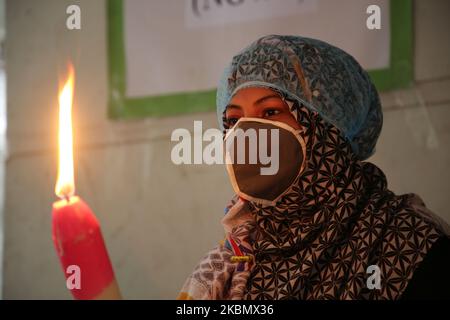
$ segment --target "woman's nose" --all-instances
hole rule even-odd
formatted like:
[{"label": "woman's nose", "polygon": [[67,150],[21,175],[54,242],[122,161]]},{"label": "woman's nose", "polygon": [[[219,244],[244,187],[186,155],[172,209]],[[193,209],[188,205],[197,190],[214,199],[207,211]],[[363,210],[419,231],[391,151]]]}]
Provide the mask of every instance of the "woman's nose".
[{"label": "woman's nose", "polygon": [[244,117],[249,117],[258,118],[262,117],[260,113],[256,108],[249,108],[246,110],[244,110]]}]

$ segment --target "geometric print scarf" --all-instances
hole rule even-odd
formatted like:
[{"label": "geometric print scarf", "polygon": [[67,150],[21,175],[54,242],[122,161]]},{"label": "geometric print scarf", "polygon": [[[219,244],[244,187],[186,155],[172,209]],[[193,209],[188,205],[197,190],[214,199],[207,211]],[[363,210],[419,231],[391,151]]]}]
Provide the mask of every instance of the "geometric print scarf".
[{"label": "geometric print scarf", "polygon": [[[381,170],[371,163],[360,161],[353,153],[350,145],[342,136],[337,128],[323,120],[318,113],[300,105],[295,101],[284,100],[289,104],[291,112],[302,127],[306,148],[307,164],[303,172],[275,206],[265,206],[238,199],[232,200],[222,221],[227,237],[204,257],[182,287],[178,299],[246,299],[250,300],[271,299],[332,299],[337,300],[360,299],[399,299],[406,288],[416,269],[436,240],[442,236],[450,234],[448,225],[428,210],[417,195],[409,194],[398,196],[388,190],[385,176]],[[371,289],[367,286],[370,266],[376,266],[380,277],[379,286]],[[242,256],[250,257],[249,261],[242,260]]]},{"label": "geometric print scarf", "polygon": [[[246,288],[245,299],[398,299],[405,289],[415,270],[435,241],[445,233],[445,226],[433,215],[417,209],[423,206],[417,196],[409,195],[397,196],[387,189],[386,179],[381,170],[371,163],[359,161],[337,128],[322,120],[318,114],[291,102],[291,111],[304,130],[307,147],[307,166],[300,178],[275,207],[268,207],[252,204],[256,226],[252,242],[255,264],[251,271]],[[369,265],[378,267],[380,278],[379,288],[369,289],[367,282]]]}]

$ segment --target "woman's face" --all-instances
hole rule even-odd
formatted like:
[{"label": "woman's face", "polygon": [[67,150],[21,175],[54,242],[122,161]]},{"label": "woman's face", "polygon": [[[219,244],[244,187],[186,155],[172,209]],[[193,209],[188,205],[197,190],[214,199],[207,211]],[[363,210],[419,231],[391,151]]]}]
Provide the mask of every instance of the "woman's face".
[{"label": "woman's face", "polygon": [[252,87],[239,90],[232,98],[226,109],[225,115],[227,124],[230,128],[242,117],[264,118],[265,119],[282,122],[289,125],[295,129],[300,129],[300,126],[289,110],[289,106],[282,99],[277,92],[268,88]]}]

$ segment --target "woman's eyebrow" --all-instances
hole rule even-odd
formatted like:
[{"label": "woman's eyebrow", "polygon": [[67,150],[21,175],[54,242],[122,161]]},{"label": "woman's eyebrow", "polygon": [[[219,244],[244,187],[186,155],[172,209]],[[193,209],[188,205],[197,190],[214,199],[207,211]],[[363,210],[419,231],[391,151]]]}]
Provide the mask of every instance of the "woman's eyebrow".
[{"label": "woman's eyebrow", "polygon": [[226,106],[225,110],[231,109],[235,109],[242,110],[242,108],[238,105],[232,104],[230,104]]},{"label": "woman's eyebrow", "polygon": [[260,98],[253,103],[256,105],[261,104],[263,102],[269,99],[274,98],[279,98],[277,99],[282,100],[280,96],[281,95],[275,94],[271,94]]},{"label": "woman's eyebrow", "polygon": [[[269,94],[269,95],[262,97],[258,99],[254,102],[254,105],[258,105],[269,99],[273,98],[277,98],[281,100],[283,99],[277,94]],[[242,109],[242,107],[238,105],[234,104],[230,104],[224,109],[226,110],[230,108],[241,109]]]}]

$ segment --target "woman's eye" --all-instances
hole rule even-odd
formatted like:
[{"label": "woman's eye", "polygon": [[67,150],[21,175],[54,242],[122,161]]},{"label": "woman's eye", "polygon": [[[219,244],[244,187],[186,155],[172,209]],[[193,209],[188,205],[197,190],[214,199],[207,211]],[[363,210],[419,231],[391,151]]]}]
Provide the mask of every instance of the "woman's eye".
[{"label": "woman's eye", "polygon": [[277,115],[281,113],[281,111],[276,109],[269,109],[265,111],[264,116],[265,117],[269,117]]},{"label": "woman's eye", "polygon": [[227,118],[226,120],[228,125],[234,126],[237,122],[239,119],[240,118],[233,117],[231,118]]}]

